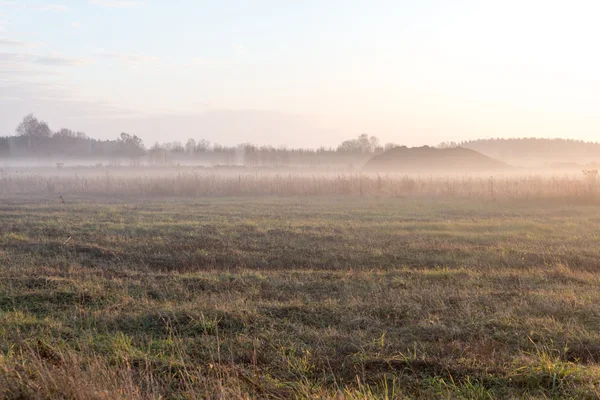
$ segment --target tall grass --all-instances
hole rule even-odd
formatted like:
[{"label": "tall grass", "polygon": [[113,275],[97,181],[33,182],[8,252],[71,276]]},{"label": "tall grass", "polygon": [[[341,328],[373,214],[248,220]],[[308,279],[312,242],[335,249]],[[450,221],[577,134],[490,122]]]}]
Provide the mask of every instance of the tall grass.
[{"label": "tall grass", "polygon": [[174,175],[160,176],[131,175],[127,176],[97,175],[93,176],[51,176],[35,174],[17,174],[3,173],[0,177],[0,194],[70,193],[89,194],[155,195],[184,196],[247,196],[266,195],[289,196],[354,196],[387,197],[437,197],[495,199],[519,199],[523,200],[550,199],[595,200],[598,196],[598,183],[594,176],[586,174],[580,177],[535,175],[510,177],[442,176],[380,175],[354,174],[322,175],[258,173],[229,174],[187,172]]}]

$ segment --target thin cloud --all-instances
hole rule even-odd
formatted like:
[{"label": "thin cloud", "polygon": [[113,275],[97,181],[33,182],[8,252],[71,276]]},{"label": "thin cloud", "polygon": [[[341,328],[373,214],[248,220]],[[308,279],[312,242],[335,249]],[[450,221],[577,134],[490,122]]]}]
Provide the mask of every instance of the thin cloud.
[{"label": "thin cloud", "polygon": [[64,5],[58,4],[24,4],[16,2],[10,1],[0,1],[0,6],[12,8],[16,8],[23,9],[39,11],[48,11],[63,12],[68,11],[68,7]]},{"label": "thin cloud", "polygon": [[70,58],[57,54],[46,54],[48,55],[29,53],[0,53],[0,65],[12,65],[20,63],[26,63],[37,64],[47,66],[76,66],[89,64],[90,60]]},{"label": "thin cloud", "polygon": [[7,46],[24,46],[27,44],[24,42],[16,40],[4,39],[0,38],[0,45]]},{"label": "thin cloud", "polygon": [[22,78],[29,77],[34,78],[44,76],[58,76],[60,75],[59,71],[54,70],[50,70],[47,68],[42,67],[34,68],[35,67],[27,68],[22,65],[24,64],[14,65],[7,65],[0,62],[0,84],[5,78],[11,80],[17,77]]},{"label": "thin cloud", "polygon": [[0,78],[0,92],[5,97],[14,99],[33,100],[39,100],[44,98],[67,99],[73,96],[69,94],[73,92],[73,88],[66,85],[57,83],[56,81],[43,79],[32,81],[17,82],[13,80],[4,83]]},{"label": "thin cloud", "polygon": [[60,56],[52,55],[35,55],[31,58],[31,62],[44,65],[53,66],[76,66],[90,64],[91,61],[83,59],[77,59]]},{"label": "thin cloud", "polygon": [[68,10],[68,7],[67,7],[63,5],[49,4],[51,5],[47,5],[39,6],[37,9],[41,11],[54,11],[63,12]]},{"label": "thin cloud", "polygon": [[188,68],[195,67],[223,66],[229,66],[238,64],[240,63],[236,61],[226,60],[221,60],[207,59],[199,57],[192,57],[190,62],[182,64],[183,66]]},{"label": "thin cloud", "polygon": [[134,53],[122,53],[106,52],[102,50],[98,51],[98,55],[105,58],[118,61],[125,65],[130,67],[135,68],[145,65],[156,65],[160,63],[160,58],[151,55],[147,55]]},{"label": "thin cloud", "polygon": [[112,0],[89,0],[90,4],[111,8],[133,8],[138,7],[143,5],[143,2],[139,1]]},{"label": "thin cloud", "polygon": [[35,47],[39,46],[39,43],[27,42],[19,40],[0,38],[0,46],[21,47]]},{"label": "thin cloud", "polygon": [[[125,120],[136,118],[143,119],[145,115],[132,110],[122,108],[106,102],[81,97],[78,88],[72,85],[58,85],[54,82],[47,81],[18,84],[3,84],[0,79],[0,133],[14,132],[14,128],[18,125],[22,116],[32,112],[43,117],[48,114],[54,120],[63,121],[57,125],[71,120],[77,130],[87,131],[91,128],[106,121],[114,120],[119,118]],[[107,138],[112,136],[111,130],[103,127],[91,131],[94,136]]]}]

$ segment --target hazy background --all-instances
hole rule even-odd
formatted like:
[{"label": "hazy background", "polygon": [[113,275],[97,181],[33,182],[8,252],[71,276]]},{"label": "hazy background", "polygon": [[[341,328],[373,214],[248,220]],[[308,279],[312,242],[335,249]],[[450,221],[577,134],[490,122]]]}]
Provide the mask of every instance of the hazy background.
[{"label": "hazy background", "polygon": [[98,138],[115,138],[122,130],[140,136],[145,143],[201,137],[228,145],[244,142],[302,147],[334,146],[344,139],[366,131],[384,141],[415,145],[491,137],[561,137],[597,141],[600,124],[600,57],[596,50],[600,27],[597,23],[600,7],[598,1],[433,1],[385,1],[319,0],[291,1],[106,0],[0,1],[0,135],[12,134],[24,115],[32,112],[55,128],[65,126]]}]

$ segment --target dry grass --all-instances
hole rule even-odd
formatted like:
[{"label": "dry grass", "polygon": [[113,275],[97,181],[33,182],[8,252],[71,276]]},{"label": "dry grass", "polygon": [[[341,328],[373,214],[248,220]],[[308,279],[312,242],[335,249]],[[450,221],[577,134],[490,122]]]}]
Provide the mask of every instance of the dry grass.
[{"label": "dry grass", "polygon": [[[166,196],[245,196],[268,195],[291,196],[334,196],[391,197],[445,197],[502,200],[537,200],[541,199],[598,200],[598,186],[597,175],[583,174],[579,177],[566,175],[562,176],[533,175],[508,177],[432,176],[353,174],[310,174],[237,173],[187,172],[174,174],[151,173],[147,176],[134,175],[88,174],[80,176],[75,173],[53,176],[49,174],[3,173],[0,177],[0,194],[34,194],[38,193],[79,194],[116,194]],[[149,174],[142,169],[139,174]]]},{"label": "dry grass", "polygon": [[293,398],[370,399],[383,398],[598,398],[600,394],[600,314],[598,225],[600,212],[597,207],[574,203],[493,201],[451,198],[294,197],[170,198],[137,199],[130,196],[65,195],[64,205],[57,195],[2,196],[0,221],[0,399]]}]

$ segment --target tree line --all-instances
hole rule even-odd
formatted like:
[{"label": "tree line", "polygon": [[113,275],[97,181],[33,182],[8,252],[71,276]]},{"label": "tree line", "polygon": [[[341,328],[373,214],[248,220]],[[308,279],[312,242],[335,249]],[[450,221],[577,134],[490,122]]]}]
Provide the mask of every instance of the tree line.
[{"label": "tree line", "polygon": [[[124,132],[112,140],[100,140],[92,138],[83,133],[64,128],[53,132],[47,123],[30,114],[25,117],[15,130],[15,134],[0,137],[0,158],[23,158],[30,157],[63,160],[83,158],[88,159],[126,161],[131,164],[145,163],[159,165],[175,164],[183,162],[211,165],[238,165],[259,166],[316,165],[320,166],[337,165],[349,166],[362,164],[375,154],[379,154],[398,145],[391,143],[382,145],[377,137],[363,134],[355,138],[344,141],[336,147],[322,147],[315,149],[260,146],[249,143],[243,143],[233,146],[226,146],[203,139],[188,139],[185,143],[177,141],[162,143],[157,142],[147,148],[140,137]],[[527,138],[509,139],[496,138],[456,142],[444,142],[435,147],[442,148],[463,147],[472,149],[492,157],[505,161],[530,159],[535,157],[566,161],[587,161],[600,159],[600,143],[586,142],[580,140]]]},{"label": "tree line", "polygon": [[0,137],[0,157],[37,157],[68,158],[127,159],[136,163],[144,157],[150,164],[169,164],[184,160],[199,160],[212,164],[264,166],[272,165],[323,164],[334,161],[351,163],[360,159],[396,146],[390,142],[383,147],[377,137],[363,134],[354,139],[346,140],[336,147],[312,149],[265,146],[259,146],[249,143],[243,143],[233,146],[226,146],[203,139],[196,140],[191,138],[184,143],[177,141],[162,143],[157,142],[147,148],[140,137],[123,132],[115,140],[100,140],[92,138],[83,133],[64,128],[53,132],[47,123],[30,114],[25,117],[16,129],[14,135]]},{"label": "tree line", "polygon": [[111,156],[134,157],[146,154],[142,140],[138,136],[123,133],[115,140],[99,140],[91,138],[82,132],[77,132],[64,128],[54,132],[49,127],[47,123],[39,120],[31,114],[26,116],[16,129],[15,135],[0,137],[0,156],[27,157],[61,156],[82,157],[96,156],[101,157]]}]

